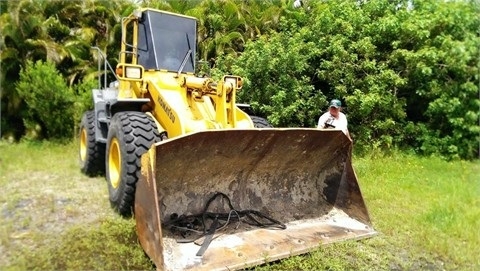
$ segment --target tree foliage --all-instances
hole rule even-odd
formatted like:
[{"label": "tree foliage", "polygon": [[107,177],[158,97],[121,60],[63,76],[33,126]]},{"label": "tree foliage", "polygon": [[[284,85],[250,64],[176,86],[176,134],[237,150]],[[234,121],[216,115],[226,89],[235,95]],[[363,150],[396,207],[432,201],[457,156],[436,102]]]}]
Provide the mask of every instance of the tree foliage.
[{"label": "tree foliage", "polygon": [[295,126],[310,127],[315,124],[315,116],[320,115],[319,104],[326,102],[326,97],[322,93],[315,89],[310,79],[306,74],[312,70],[307,60],[316,52],[310,49],[315,46],[312,42],[303,42],[302,33],[297,33],[287,31],[279,33],[272,33],[268,38],[264,36],[254,42],[247,43],[245,50],[241,56],[235,60],[231,57],[224,62],[220,61],[218,69],[222,69],[221,65],[228,63],[235,63],[231,68],[232,73],[241,75],[245,78],[244,89],[238,95],[239,100],[251,104],[257,114],[264,116],[274,125],[284,127]]},{"label": "tree foliage", "polygon": [[[459,1],[416,1],[412,7],[412,1],[370,1],[360,2],[340,1],[312,2],[307,9],[297,11],[308,16],[289,16],[278,32],[269,34],[268,38],[248,42],[244,53],[234,61],[230,59],[217,65],[224,72],[235,72],[246,77],[245,87],[240,97],[245,98],[277,125],[303,126],[307,123],[313,126],[315,122],[304,122],[302,118],[292,121],[293,112],[299,113],[311,119],[318,119],[319,109],[326,109],[326,100],[339,97],[344,103],[357,150],[364,151],[374,148],[413,147],[418,153],[439,155],[449,158],[478,158],[479,139],[479,47],[478,30],[480,26],[478,15],[479,8],[471,2]],[[296,51],[292,58],[290,52],[305,45],[308,50]],[[297,89],[304,94],[298,95]]]},{"label": "tree foliage", "polygon": [[26,67],[28,61],[35,62],[39,60],[55,62],[55,67],[67,81],[68,85],[72,87],[83,80],[83,78],[92,79],[98,74],[97,68],[96,55],[92,53],[91,46],[97,46],[110,53],[113,64],[119,49],[120,28],[118,24],[124,12],[131,13],[133,4],[128,0],[106,1],[98,1],[94,0],[82,1],[51,0],[20,0],[1,2],[7,11],[0,14],[1,37],[0,46],[1,70],[0,74],[1,90],[0,97],[2,114],[2,135],[20,137],[26,132],[22,116],[27,115],[29,110],[27,103],[23,102],[14,84],[19,80],[20,70]]},{"label": "tree foliage", "polygon": [[[365,1],[333,0],[325,1],[303,0],[304,5],[299,9],[293,8],[293,0],[246,1],[242,0],[146,0],[140,1],[118,0],[114,1],[100,0],[75,1],[57,0],[21,0],[2,2],[1,22],[1,84],[2,134],[12,133],[19,137],[25,134],[25,127],[13,125],[24,122],[30,128],[33,118],[29,113],[31,105],[24,100],[23,85],[19,83],[21,70],[26,71],[27,64],[41,60],[55,67],[75,96],[74,118],[87,106],[91,81],[97,76],[97,55],[92,53],[91,46],[96,46],[106,53],[111,64],[115,65],[119,47],[121,18],[140,6],[156,8],[188,15],[198,18],[198,60],[208,61],[214,68],[213,74],[233,73],[244,77],[244,88],[238,95],[241,102],[251,103],[256,113],[268,118],[275,126],[304,127],[315,127],[317,119],[326,108],[328,99],[339,98],[344,104],[357,151],[398,147],[410,148],[419,153],[454,158],[472,159],[478,157],[480,142],[479,52],[480,48],[480,5],[468,0],[445,1],[429,0],[373,0]],[[48,128],[46,120],[34,120]],[[60,87],[59,82],[51,80],[52,87]]]},{"label": "tree foliage", "polygon": [[424,153],[435,153],[450,157],[462,157],[472,158],[478,155],[478,149],[480,140],[479,113],[480,106],[479,93],[479,73],[480,41],[478,37],[480,28],[479,7],[464,1],[443,3],[435,1],[424,1],[419,8],[413,10],[408,14],[402,14],[397,39],[393,44],[394,48],[391,53],[392,63],[406,80],[407,84],[401,89],[399,95],[405,96],[407,101],[406,111],[408,115],[408,132],[412,137],[408,142]]}]

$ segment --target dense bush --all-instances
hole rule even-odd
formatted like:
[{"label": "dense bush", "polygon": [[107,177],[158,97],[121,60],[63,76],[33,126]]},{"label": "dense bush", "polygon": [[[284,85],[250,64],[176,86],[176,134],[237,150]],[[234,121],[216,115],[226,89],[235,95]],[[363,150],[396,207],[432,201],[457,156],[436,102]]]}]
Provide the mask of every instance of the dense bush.
[{"label": "dense bush", "polygon": [[456,2],[420,1],[413,6],[407,1],[390,2],[373,0],[360,3],[353,1],[310,2],[309,8],[298,12],[306,12],[309,16],[290,16],[282,25],[280,32],[271,34],[266,38],[248,42],[243,53],[236,59],[222,58],[216,63],[221,72],[232,72],[245,77],[245,88],[238,96],[270,119],[276,126],[314,126],[321,110],[326,110],[326,100],[339,97],[344,103],[357,150],[364,151],[375,148],[409,147],[422,154],[434,154],[450,158],[478,158],[480,137],[479,114],[480,109],[478,68],[480,41],[477,36],[480,23],[478,15],[479,7],[465,1]]},{"label": "dense bush", "polygon": [[28,106],[29,110],[24,112],[23,120],[29,136],[35,138],[49,138],[53,139],[60,138],[71,137],[74,125],[73,120],[73,108],[75,97],[72,89],[67,86],[65,80],[57,71],[54,64],[50,62],[37,61],[36,63],[28,61],[26,67],[20,71],[20,79],[16,84],[16,89],[20,96]]},{"label": "dense bush", "polygon": [[[323,93],[315,89],[308,75],[309,69],[308,60],[315,52],[310,50],[315,44],[303,42],[301,33],[274,33],[268,37],[263,37],[255,42],[247,43],[244,53],[236,60],[231,72],[244,76],[244,90],[238,93],[239,102],[246,102],[251,104],[255,112],[267,118],[272,125],[279,127],[297,126],[308,127],[313,127],[321,112],[320,104],[326,104],[326,98]],[[232,62],[232,58],[218,61],[219,68],[226,64],[221,61]]]}]

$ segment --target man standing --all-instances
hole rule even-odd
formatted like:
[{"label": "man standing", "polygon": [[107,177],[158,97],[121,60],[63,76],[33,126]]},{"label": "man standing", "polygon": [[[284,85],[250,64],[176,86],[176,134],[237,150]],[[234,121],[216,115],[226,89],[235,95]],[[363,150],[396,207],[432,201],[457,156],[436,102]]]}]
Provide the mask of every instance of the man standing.
[{"label": "man standing", "polygon": [[337,99],[333,99],[330,103],[328,112],[325,112],[319,119],[317,128],[322,129],[338,129],[343,131],[347,136],[351,140],[352,140],[349,134],[348,127],[348,122],[346,116],[341,111],[342,107],[341,101]]}]

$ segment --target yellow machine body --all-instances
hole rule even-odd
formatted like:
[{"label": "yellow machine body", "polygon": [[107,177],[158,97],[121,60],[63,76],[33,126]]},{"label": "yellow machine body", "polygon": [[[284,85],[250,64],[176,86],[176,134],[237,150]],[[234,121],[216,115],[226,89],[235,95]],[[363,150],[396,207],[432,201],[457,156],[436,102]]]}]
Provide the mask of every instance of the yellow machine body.
[{"label": "yellow machine body", "polygon": [[[135,13],[121,21],[124,34],[120,56],[120,62],[117,66],[116,72],[120,80],[118,98],[127,100],[140,98],[149,99],[141,111],[150,112],[159,123],[162,129],[168,132],[168,136],[172,137],[209,129],[236,128],[254,128],[253,123],[246,113],[239,109],[235,103],[236,92],[242,88],[242,79],[237,76],[225,76],[215,83],[211,78],[196,77],[193,72],[184,72],[179,64],[177,72],[165,69],[156,64],[156,69],[146,69],[140,64],[137,56],[142,54],[139,48],[139,23],[142,19]],[[180,19],[196,22],[194,18],[151,9],[145,9],[139,14],[149,13],[152,18],[161,17],[157,15],[166,15]],[[192,49],[184,59],[192,58],[194,53]],[[182,63],[181,59],[176,58],[177,63]],[[127,40],[130,35],[132,40]]]},{"label": "yellow machine body", "polygon": [[[236,270],[308,252],[320,245],[350,239],[359,239],[375,235],[352,165],[352,142],[342,131],[307,128],[286,128],[258,127],[251,117],[236,105],[236,92],[242,88],[242,77],[225,75],[221,80],[195,76],[195,48],[196,18],[150,9],[143,9],[123,19],[120,60],[115,71],[119,83],[114,89],[116,96],[113,102],[99,100],[96,117],[106,110],[108,116],[98,121],[96,138],[104,122],[108,124],[108,137],[96,141],[106,143],[106,172],[112,206],[128,215],[129,201],[133,196],[129,191],[134,190],[133,214],[136,220],[138,237],[143,248],[159,270]],[[85,127],[82,131],[84,173],[90,171],[88,153],[102,149],[91,144]],[[85,118],[85,126],[90,129],[90,115]],[[144,124],[142,117],[153,120]],[[166,57],[171,55],[175,61],[170,62]],[[152,137],[144,143],[143,137]]]}]

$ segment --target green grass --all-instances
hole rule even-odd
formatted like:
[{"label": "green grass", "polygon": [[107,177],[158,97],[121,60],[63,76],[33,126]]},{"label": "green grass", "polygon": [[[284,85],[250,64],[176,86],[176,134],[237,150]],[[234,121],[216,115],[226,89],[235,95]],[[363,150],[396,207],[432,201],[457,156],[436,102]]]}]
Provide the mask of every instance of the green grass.
[{"label": "green grass", "polygon": [[370,209],[371,215],[377,230],[383,233],[385,237],[398,245],[406,247],[417,255],[425,253],[427,258],[436,260],[442,263],[439,267],[451,270],[477,270],[480,266],[480,261],[478,256],[480,245],[480,174],[480,164],[460,161],[454,162],[447,162],[437,158],[422,158],[398,154],[390,157],[375,159],[359,159],[355,163],[366,201]]},{"label": "green grass", "polygon": [[9,144],[0,141],[0,186],[4,189],[0,196],[0,270],[131,270],[152,269],[151,261],[146,257],[136,238],[134,221],[123,219],[113,213],[108,203],[108,193],[104,177],[88,178],[80,173],[77,158],[77,148],[75,144],[63,145],[47,142],[40,143],[28,142],[17,144]]},{"label": "green grass", "polygon": [[[461,161],[449,162],[433,157],[426,158],[395,152],[389,156],[354,157],[353,163],[372,222],[379,235],[369,239],[339,243],[324,246],[304,256],[297,256],[253,268],[255,270],[480,270],[480,161],[470,162]],[[0,195],[0,270],[151,270],[155,268],[144,254],[135,234],[134,221],[120,218],[109,209],[106,183],[103,178],[87,178],[78,171],[76,144],[61,145],[50,142],[10,144],[0,141],[0,185],[3,191]]]}]

